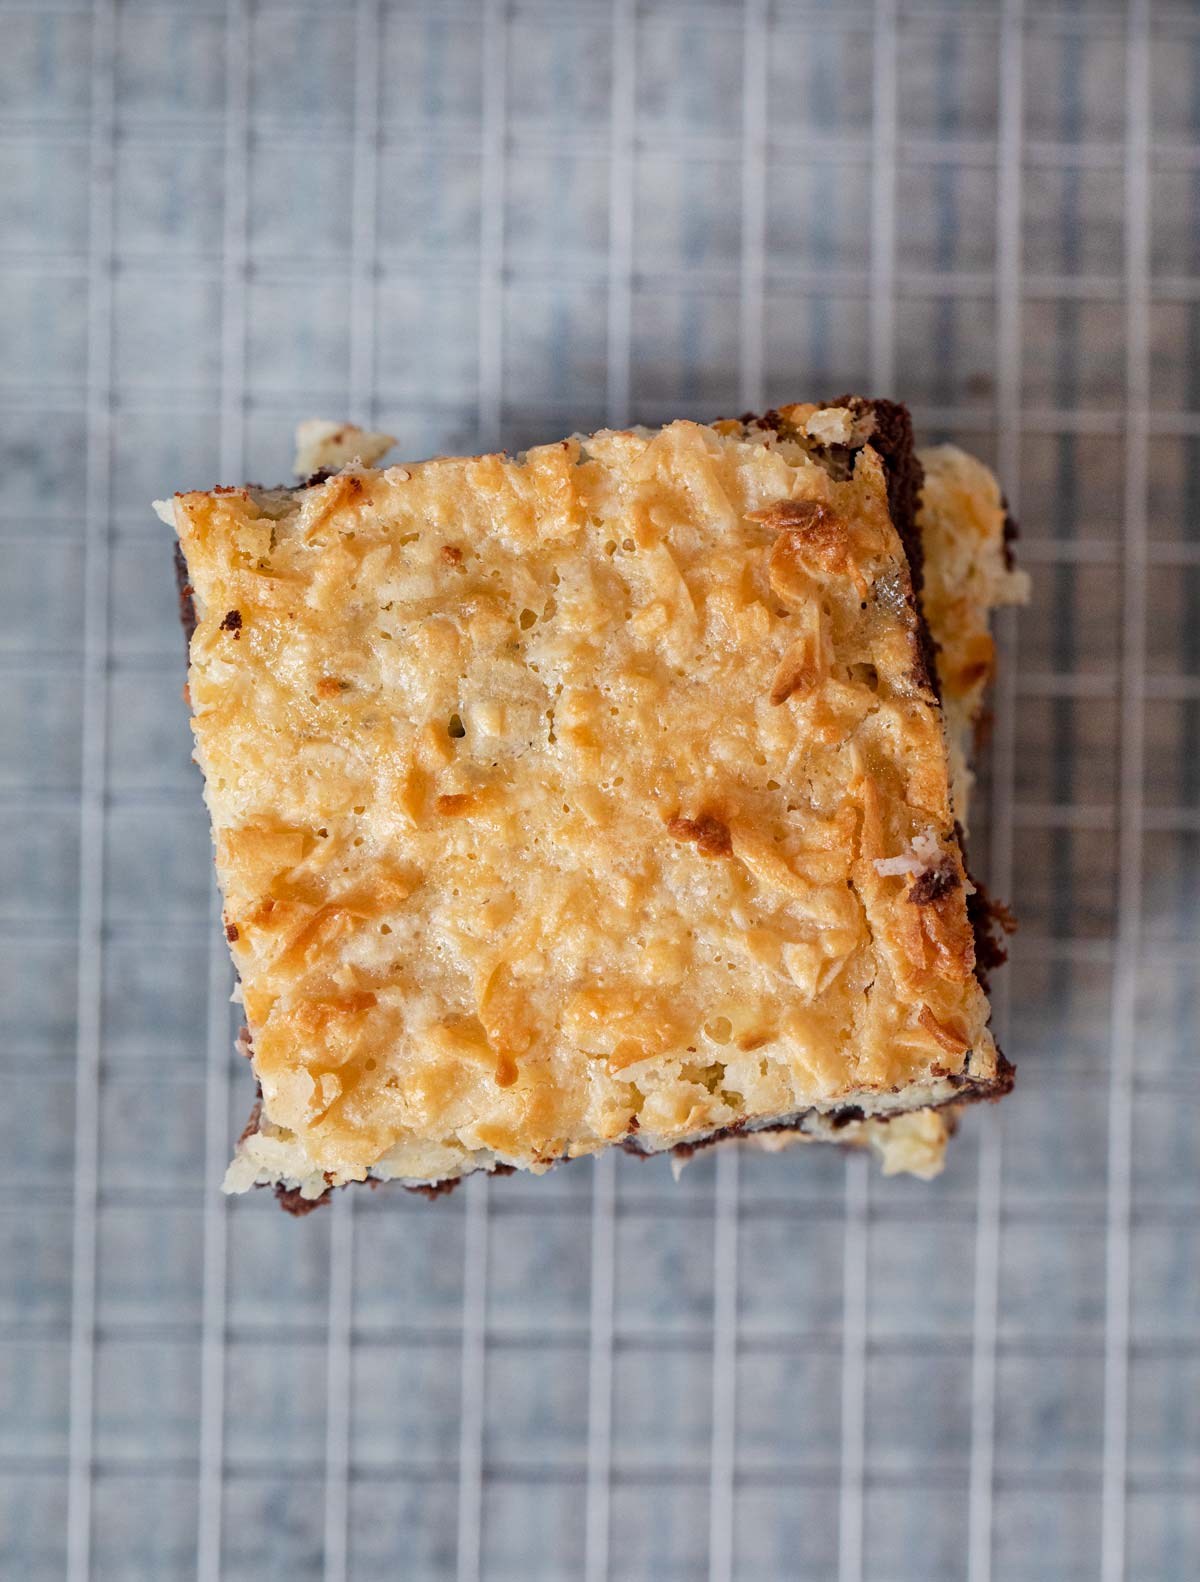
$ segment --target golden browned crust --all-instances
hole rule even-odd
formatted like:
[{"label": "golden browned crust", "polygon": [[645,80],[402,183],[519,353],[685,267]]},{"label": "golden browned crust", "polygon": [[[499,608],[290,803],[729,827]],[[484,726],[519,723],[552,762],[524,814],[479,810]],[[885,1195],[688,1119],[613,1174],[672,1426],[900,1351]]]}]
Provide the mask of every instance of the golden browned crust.
[{"label": "golden browned crust", "polygon": [[795,439],[818,409],[794,407],[776,430],[675,423],[656,433],[610,432],[529,452],[375,470],[355,466],[309,489],[177,495],[173,511],[198,609],[188,680],[229,928],[264,1098],[260,1129],[242,1141],[229,1186],[278,1181],[308,1197],[367,1174],[430,1183],[501,1163],[535,1170],[635,1135],[647,1151],[855,1104],[865,1116],[948,1102],[965,1083],[986,1090],[1002,1078],[974,962],[939,707],[925,676],[907,563],[889,515],[883,467],[868,446],[835,478]]}]

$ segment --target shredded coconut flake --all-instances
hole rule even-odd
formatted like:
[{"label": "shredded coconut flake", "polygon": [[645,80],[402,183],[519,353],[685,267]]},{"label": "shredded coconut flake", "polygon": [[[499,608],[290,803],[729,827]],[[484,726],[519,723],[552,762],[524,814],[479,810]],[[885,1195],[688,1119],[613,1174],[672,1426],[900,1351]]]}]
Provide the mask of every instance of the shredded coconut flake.
[{"label": "shredded coconut flake", "polygon": [[298,478],[305,478],[319,471],[336,471],[354,462],[369,467],[382,458],[396,443],[394,437],[381,433],[364,430],[353,424],[311,419],[300,422],[295,431],[296,453],[293,469]]},{"label": "shredded coconut flake", "polygon": [[876,859],[874,865],[877,873],[882,877],[918,876],[936,867],[942,858],[941,847],[935,831],[931,828],[913,838],[907,851],[892,857]]},{"label": "shredded coconut flake", "polygon": [[941,849],[940,844],[934,831],[930,829],[915,838],[912,843],[912,850],[922,861],[925,868],[933,868],[941,859]]},{"label": "shredded coconut flake", "polygon": [[853,415],[849,408],[843,407],[829,407],[820,409],[812,414],[807,421],[806,430],[810,437],[824,444],[848,444],[853,434]]},{"label": "shredded coconut flake", "polygon": [[922,870],[922,864],[910,853],[888,858],[876,859],[874,865],[878,875],[885,878],[919,874]]}]

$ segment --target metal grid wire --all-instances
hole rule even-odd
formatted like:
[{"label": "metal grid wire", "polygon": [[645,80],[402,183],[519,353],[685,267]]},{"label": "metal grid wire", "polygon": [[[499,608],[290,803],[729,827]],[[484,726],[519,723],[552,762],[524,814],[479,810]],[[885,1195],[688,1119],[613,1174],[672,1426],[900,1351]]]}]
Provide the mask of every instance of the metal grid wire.
[{"label": "metal grid wire", "polygon": [[[1200,1574],[1200,1202],[1196,1169],[1200,751],[1200,15],[1192,5],[621,0],[577,2],[0,0],[0,160],[7,196],[1,245],[0,802],[4,1102],[0,1119],[0,1575],[25,1578],[412,1578],[416,1582],[795,1579],[1190,1579]],[[263,1195],[226,1203],[218,1180],[249,1101],[184,714],[167,545],[145,502],[176,487],[283,474],[291,422],[342,413],[396,432],[409,455],[527,443],[602,424],[739,410],[849,386],[908,398],[925,437],[957,437],[995,463],[1024,521],[1034,603],[1002,628],[1003,663],[973,850],[1023,922],[995,1000],[999,1034],[1022,1068],[1014,1099],[965,1123],[941,1181],[882,1180],[864,1160],[800,1148],[777,1158],[717,1149],[672,1183],[666,1163],[603,1159],[533,1181],[473,1182],[444,1202],[370,1193],[293,1224]]]}]

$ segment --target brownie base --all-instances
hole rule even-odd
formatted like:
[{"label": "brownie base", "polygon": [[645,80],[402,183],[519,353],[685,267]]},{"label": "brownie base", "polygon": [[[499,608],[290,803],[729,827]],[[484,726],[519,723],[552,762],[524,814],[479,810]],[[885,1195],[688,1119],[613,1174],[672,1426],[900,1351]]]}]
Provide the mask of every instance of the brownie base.
[{"label": "brownie base", "polygon": [[180,546],[176,541],[173,558],[180,621],[184,631],[186,647],[190,648],[190,643],[198,623],[198,619],[194,601],[194,590],[191,584],[185,559]]}]

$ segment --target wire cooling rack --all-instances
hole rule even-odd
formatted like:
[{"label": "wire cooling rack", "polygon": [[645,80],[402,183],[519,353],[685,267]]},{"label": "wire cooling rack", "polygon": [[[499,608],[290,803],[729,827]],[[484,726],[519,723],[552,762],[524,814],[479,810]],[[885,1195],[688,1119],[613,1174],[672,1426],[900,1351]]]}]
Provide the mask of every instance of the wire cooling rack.
[{"label": "wire cooling rack", "polygon": [[[1188,1580],[1200,1573],[1200,1192],[1196,1166],[1200,791],[1200,15],[1192,5],[844,3],[331,3],[0,0],[1,279],[0,980],[3,996],[0,1234],[0,1573],[9,1578],[510,1582]],[[609,422],[738,411],[851,387],[907,398],[924,436],[958,438],[996,464],[1023,519],[1034,603],[1009,623],[973,853],[1023,920],[996,998],[1000,1037],[1021,1068],[1013,1100],[967,1120],[937,1184],[888,1179],[829,1150],[702,1155],[675,1185],[664,1162],[581,1162],[541,1180],[477,1181],[435,1205],[381,1190],[291,1223],[264,1193],[228,1203],[218,1181],[252,1096],[234,1033],[198,779],[190,764],[168,540],[147,502],[177,487],[284,476],[296,418],[347,415],[396,432],[407,455],[524,444]]]}]

